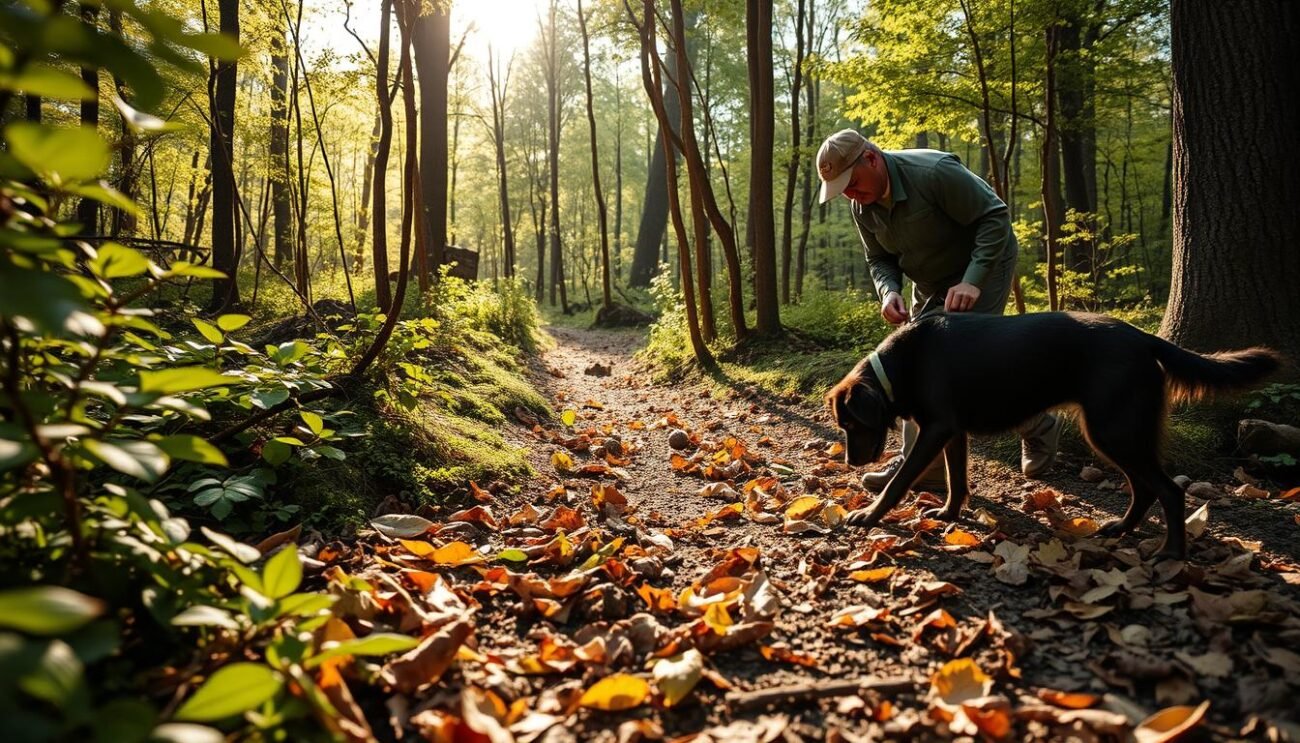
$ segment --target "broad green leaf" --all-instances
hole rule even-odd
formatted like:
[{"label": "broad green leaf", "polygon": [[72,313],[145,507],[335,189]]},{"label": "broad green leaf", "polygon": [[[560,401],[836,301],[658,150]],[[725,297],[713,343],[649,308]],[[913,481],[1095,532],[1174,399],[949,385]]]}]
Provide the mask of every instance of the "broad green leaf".
[{"label": "broad green leaf", "polygon": [[214,673],[175,714],[176,720],[206,722],[220,720],[252,710],[276,695],[284,684],[276,672],[264,665],[253,663],[242,662],[225,666]]},{"label": "broad green leaf", "polygon": [[216,33],[200,33],[202,34],[184,35],[177,42],[216,59],[233,60],[237,59],[244,54],[244,50],[236,40],[227,35]]},{"label": "broad green leaf", "polygon": [[327,643],[318,654],[310,658],[305,665],[309,668],[314,668],[330,658],[349,656],[383,656],[406,651],[418,646],[420,642],[419,638],[395,633],[374,633],[363,638],[356,638],[335,643]]},{"label": "broad green leaf", "polygon": [[68,182],[86,181],[94,178],[106,170],[110,162],[109,148],[93,127],[85,126],[58,128],[22,121],[12,123],[5,129],[11,155],[22,164],[56,185]]},{"label": "broad green leaf", "polygon": [[84,666],[69,644],[58,639],[47,645],[37,667],[21,679],[20,684],[23,690],[29,694],[59,707],[63,706],[70,701],[82,681]]},{"label": "broad green leaf", "polygon": [[312,450],[320,455],[336,461],[342,461],[346,459],[346,453],[335,447],[327,445],[314,446]]},{"label": "broad green leaf", "polygon": [[199,318],[191,318],[191,322],[198,330],[203,337],[213,344],[220,345],[224,339],[223,333],[215,326]]},{"label": "broad green leaf", "polygon": [[63,587],[55,586],[35,586],[0,591],[0,626],[37,635],[60,635],[82,626],[102,614],[106,606],[100,600]]},{"label": "broad green leaf", "polygon": [[170,464],[170,456],[157,445],[147,441],[123,439],[108,440],[86,439],[82,443],[85,449],[102,462],[115,470],[149,482],[154,482],[165,473]]},{"label": "broad green leaf", "polygon": [[310,411],[304,410],[300,412],[300,416],[305,424],[306,424],[313,434],[319,435],[323,429],[323,420],[320,415]]},{"label": "broad green leaf", "polygon": [[296,546],[290,545],[280,550],[268,560],[262,571],[263,593],[271,599],[280,599],[296,591],[301,582],[302,576],[301,564]]},{"label": "broad green leaf", "polygon": [[68,193],[92,199],[132,214],[138,217],[142,216],[143,212],[135,202],[103,180],[98,181],[64,185],[62,189]]},{"label": "broad green leaf", "polygon": [[157,720],[157,714],[150,704],[141,700],[126,698],[116,698],[94,710],[94,739],[96,743],[110,743],[148,740]]},{"label": "broad green leaf", "polygon": [[248,324],[251,320],[250,316],[242,314],[225,314],[217,317],[217,326],[222,330],[226,332],[232,332],[241,328]]},{"label": "broad green leaf", "polygon": [[514,562],[523,562],[528,560],[528,554],[521,550],[516,548],[509,548],[501,551],[498,555],[498,559]]},{"label": "broad green leaf", "polygon": [[95,96],[94,91],[77,75],[41,64],[32,64],[18,74],[7,74],[0,76],[0,89],[6,89],[31,95],[64,100],[92,100]]},{"label": "broad green leaf", "polygon": [[187,434],[177,434],[161,438],[157,443],[168,455],[175,459],[225,467],[229,465],[227,459],[221,450],[199,436]]},{"label": "broad green leaf", "polygon": [[23,269],[10,265],[0,265],[0,316],[11,318],[26,318],[39,332],[56,334],[67,333],[98,336],[104,332],[104,325],[89,312],[90,308],[77,286],[65,278],[46,271]]},{"label": "broad green leaf", "polygon": [[253,405],[262,409],[269,409],[283,402],[289,398],[289,390],[282,388],[277,388],[268,390],[258,390],[250,394],[250,400]]},{"label": "broad green leaf", "polygon": [[[201,532],[216,546],[242,563],[251,563],[261,556],[257,549],[249,545],[239,542],[220,532],[201,526]],[[260,578],[256,584],[260,591],[261,583]]]},{"label": "broad green leaf", "polygon": [[148,270],[149,262],[147,258],[138,251],[115,242],[108,242],[99,247],[95,259],[89,262],[90,267],[99,277],[109,279],[136,276],[143,274]]},{"label": "broad green leaf", "polygon": [[266,441],[262,448],[261,454],[263,459],[269,464],[276,466],[282,464],[292,456],[292,446],[278,440]]},{"label": "broad green leaf", "polygon": [[210,606],[196,605],[188,608],[172,618],[171,623],[176,626],[217,626],[238,631],[240,627],[228,611]]},{"label": "broad green leaf", "polygon": [[36,446],[26,441],[18,441],[7,439],[0,439],[0,472],[18,468],[35,459],[39,452]]},{"label": "broad green leaf", "polygon": [[280,600],[278,616],[291,615],[305,617],[317,614],[321,611],[327,609],[335,603],[338,597],[329,594],[307,593],[297,593],[286,597]]},{"label": "broad green leaf", "polygon": [[226,278],[226,274],[216,269],[192,263],[188,261],[174,261],[162,276],[169,277],[182,276],[207,279],[217,279]]},{"label": "broad green leaf", "polygon": [[156,371],[140,371],[140,391],[167,394],[204,389],[240,381],[238,377],[228,376],[206,367],[193,366],[173,368]]}]

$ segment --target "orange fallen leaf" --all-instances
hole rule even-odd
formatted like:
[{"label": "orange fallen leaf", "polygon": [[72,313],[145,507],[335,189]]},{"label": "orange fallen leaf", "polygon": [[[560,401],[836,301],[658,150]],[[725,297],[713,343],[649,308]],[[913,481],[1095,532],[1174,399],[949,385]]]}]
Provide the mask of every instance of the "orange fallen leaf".
[{"label": "orange fallen leaf", "polygon": [[898,569],[894,566],[887,566],[879,568],[854,571],[849,574],[850,579],[858,582],[867,583],[876,583],[889,579]]},{"label": "orange fallen leaf", "polygon": [[1093,707],[1100,701],[1100,697],[1093,694],[1078,692],[1066,692],[1043,688],[1037,691],[1037,696],[1041,699],[1056,706],[1071,709],[1084,709]]},{"label": "orange fallen leaf", "polygon": [[1053,522],[1053,527],[1057,530],[1072,536],[1081,537],[1089,536],[1097,532],[1100,528],[1096,521],[1087,517],[1074,517]]},{"label": "orange fallen leaf", "polygon": [[1133,736],[1137,743],[1164,743],[1175,740],[1193,728],[1200,724],[1211,703],[1207,700],[1197,707],[1185,706],[1175,706],[1164,709],[1150,716],[1137,725],[1133,732]]},{"label": "orange fallen leaf", "polygon": [[487,559],[467,543],[460,541],[455,541],[434,550],[430,556],[432,561],[441,565],[458,566],[469,565],[483,562]]},{"label": "orange fallen leaf", "polygon": [[976,536],[961,529],[955,529],[944,536],[944,540],[946,544],[956,546],[975,546],[981,543],[981,540]]},{"label": "orange fallen leaf", "polygon": [[452,514],[447,518],[448,522],[457,522],[480,523],[491,528],[497,528],[497,523],[489,510],[484,505],[479,505],[471,508],[462,510]]},{"label": "orange fallen leaf", "polygon": [[932,693],[938,703],[953,708],[972,700],[987,696],[993,685],[993,679],[982,671],[972,658],[962,658],[948,662],[931,677]]},{"label": "orange fallen leaf", "polygon": [[955,619],[950,613],[943,609],[936,609],[920,621],[914,631],[912,636],[914,641],[919,641],[927,629],[933,629],[937,630],[948,629],[957,627],[957,623]]},{"label": "orange fallen leaf", "polygon": [[629,674],[619,673],[604,678],[585,691],[579,701],[579,706],[607,711],[621,711],[633,708],[644,704],[651,692],[650,684],[644,679]]},{"label": "orange fallen leaf", "polygon": [[672,589],[655,587],[648,584],[643,584],[636,589],[637,594],[646,602],[652,612],[670,612],[677,608],[678,604],[676,594]]},{"label": "orange fallen leaf", "polygon": [[818,667],[817,659],[808,654],[796,652],[787,647],[779,646],[759,645],[760,654],[766,659],[775,662],[785,662],[807,667]]},{"label": "orange fallen leaf", "polygon": [[469,483],[471,495],[478,501],[482,503],[491,502],[493,499],[491,494],[487,491],[478,486],[475,482],[472,481]]}]

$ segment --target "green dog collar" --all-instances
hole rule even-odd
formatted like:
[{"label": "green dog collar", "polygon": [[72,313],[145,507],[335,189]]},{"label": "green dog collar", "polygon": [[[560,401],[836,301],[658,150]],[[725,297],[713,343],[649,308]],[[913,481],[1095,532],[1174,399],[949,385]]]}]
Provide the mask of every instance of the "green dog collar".
[{"label": "green dog collar", "polygon": [[868,359],[872,369],[880,383],[890,403],[895,401],[892,385],[880,359],[876,352],[869,353]]}]

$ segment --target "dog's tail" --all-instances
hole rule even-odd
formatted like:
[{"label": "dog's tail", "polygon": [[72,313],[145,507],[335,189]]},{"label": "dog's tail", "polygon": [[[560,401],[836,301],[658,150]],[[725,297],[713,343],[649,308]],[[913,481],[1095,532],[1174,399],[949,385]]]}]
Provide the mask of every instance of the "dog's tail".
[{"label": "dog's tail", "polygon": [[1272,349],[1261,347],[1205,354],[1189,351],[1156,336],[1149,336],[1152,352],[1164,370],[1171,397],[1175,402],[1194,402],[1217,392],[1236,390],[1255,385],[1282,365],[1283,357]]}]

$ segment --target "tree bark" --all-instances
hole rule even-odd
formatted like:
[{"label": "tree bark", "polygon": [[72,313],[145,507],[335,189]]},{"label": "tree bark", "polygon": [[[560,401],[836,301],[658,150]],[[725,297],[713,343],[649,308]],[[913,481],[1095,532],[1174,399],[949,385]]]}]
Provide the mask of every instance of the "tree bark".
[{"label": "tree bark", "polygon": [[588,30],[582,0],[578,0],[577,9],[583,44],[583,63],[586,98],[586,109],[589,127],[590,148],[595,200],[596,204],[600,245],[602,289],[602,301],[604,309],[609,310],[613,305],[611,281],[609,240],[607,221],[607,207],[601,183],[598,153],[598,144],[591,75],[591,65]]},{"label": "tree bark", "polygon": [[488,48],[488,75],[493,117],[492,127],[498,182],[498,190],[500,217],[502,225],[503,251],[502,262],[504,276],[511,279],[515,274],[516,250],[513,226],[511,219],[505,145],[505,101],[513,59],[507,64],[504,77],[499,77],[491,46]]},{"label": "tree bark", "polygon": [[[1300,198],[1300,153],[1291,143],[1300,126],[1300,68],[1292,62],[1300,56],[1300,6],[1286,0],[1264,0],[1227,4],[1175,0],[1170,4],[1173,75],[1173,271],[1170,296],[1161,331],[1173,343],[1203,351],[1265,344],[1295,360],[1300,358],[1300,293],[1293,284],[1300,273],[1300,213],[1293,207]],[[1294,378],[1298,369],[1293,365],[1285,374]]]},{"label": "tree bark", "polygon": [[[223,59],[216,62],[211,102],[210,148],[212,152],[212,267],[225,273],[227,278],[214,280],[208,312],[218,313],[240,302],[236,272],[238,256],[235,235],[236,215],[233,164],[233,140],[234,136],[237,80],[237,61]],[[218,0],[220,31],[238,42],[240,31],[238,0]]]},{"label": "tree bark", "polygon": [[[82,67],[80,71],[81,78],[94,94],[80,103],[80,122],[82,126],[97,130],[99,117],[99,76],[97,67]],[[78,203],[76,210],[76,220],[80,225],[81,233],[87,235],[99,234],[98,224],[100,207],[97,200],[90,198],[82,198]],[[91,27],[97,26],[99,6],[81,2],[79,12],[82,23]]]},{"label": "tree bark", "polygon": [[1058,285],[1057,238],[1061,222],[1059,221],[1060,201],[1056,112],[1056,62],[1059,45],[1060,27],[1050,25],[1046,31],[1045,89],[1045,121],[1041,163],[1041,196],[1042,194],[1047,266],[1047,288],[1050,311],[1060,310]]},{"label": "tree bark", "polygon": [[801,135],[800,99],[803,82],[802,67],[805,54],[804,21],[806,0],[797,0],[794,20],[795,26],[796,50],[790,90],[790,155],[787,165],[785,198],[783,204],[783,215],[781,245],[781,302],[787,305],[791,302],[790,279],[793,252],[793,226],[794,204],[799,173],[802,140]]},{"label": "tree bark", "polygon": [[433,3],[431,12],[415,20],[414,55],[419,80],[421,126],[419,142],[420,177],[424,203],[424,220],[431,255],[426,256],[417,250],[416,259],[421,295],[427,290],[430,270],[436,272],[445,261],[445,247],[447,243],[447,216],[449,159],[448,148],[448,80],[450,69],[450,3]]},{"label": "tree bark", "polygon": [[753,230],[752,254],[755,278],[756,332],[761,336],[774,336],[781,332],[778,296],[772,189],[773,178],[774,108],[772,62],[772,18],[773,0],[747,0],[746,25],[748,40],[747,48],[753,129],[750,155],[749,222]]},{"label": "tree bark", "polygon": [[271,36],[272,85],[270,90],[271,100],[271,120],[269,136],[269,172],[273,220],[273,264],[280,270],[291,257],[292,222],[290,212],[288,185],[290,176],[288,154],[288,127],[286,101],[288,82],[288,58],[285,51],[284,29],[276,29]]},{"label": "tree bark", "polygon": [[[376,89],[378,109],[380,118],[380,131],[375,154],[372,216],[374,228],[372,243],[372,264],[376,287],[376,301],[381,311],[386,313],[393,309],[388,274],[386,192],[386,178],[393,124],[391,95],[388,88],[390,33],[393,0],[381,0],[381,23],[376,66]],[[405,282],[405,265],[398,283]]]},{"label": "tree bark", "polygon": [[562,312],[569,313],[565,281],[559,212],[559,158],[561,127],[560,75],[556,17],[558,12],[556,0],[551,0],[548,13],[548,25],[542,36],[546,55],[545,66],[545,80],[547,97],[548,143],[550,194],[550,218],[551,280],[549,296],[551,304],[555,306],[557,288]]}]

